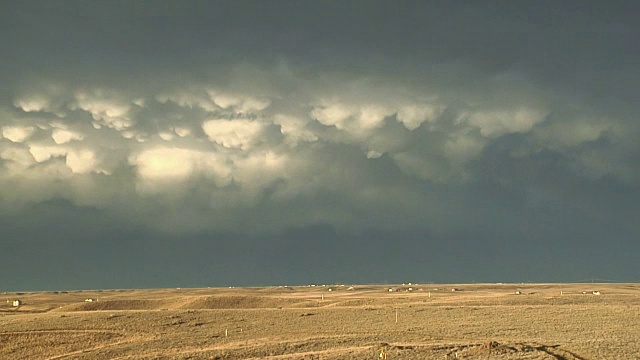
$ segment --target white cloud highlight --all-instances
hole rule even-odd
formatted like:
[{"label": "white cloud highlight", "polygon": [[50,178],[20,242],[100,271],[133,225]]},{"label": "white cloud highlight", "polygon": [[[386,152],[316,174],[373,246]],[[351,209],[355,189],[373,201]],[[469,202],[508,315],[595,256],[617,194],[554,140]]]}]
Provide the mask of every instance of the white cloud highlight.
[{"label": "white cloud highlight", "polygon": [[294,146],[298,141],[313,142],[318,140],[318,136],[311,131],[307,129],[308,120],[294,116],[279,114],[273,120],[275,124],[280,126],[280,132],[292,139]]},{"label": "white cloud highlight", "polygon": [[211,100],[222,109],[231,110],[242,113],[253,113],[263,111],[271,105],[271,100],[267,98],[263,97],[258,98],[258,97],[234,95],[213,90],[208,90],[207,92]]},{"label": "white cloud highlight", "polygon": [[77,132],[68,130],[60,129],[52,129],[52,138],[56,144],[60,145],[61,144],[65,144],[75,140],[79,141],[84,139],[84,135]]},{"label": "white cloud highlight", "polygon": [[262,124],[256,121],[241,119],[236,119],[232,120],[213,120],[205,121],[202,125],[203,130],[210,140],[227,148],[245,150],[249,149],[256,140],[263,128]]},{"label": "white cloud highlight", "polygon": [[378,151],[373,150],[369,150],[366,154],[366,157],[369,159],[376,159],[382,156],[382,153]]},{"label": "white cloud highlight", "polygon": [[22,143],[31,136],[35,132],[35,128],[31,126],[2,126],[2,133],[3,137],[15,143]]},{"label": "white cloud highlight", "polygon": [[394,110],[385,106],[372,104],[362,105],[349,105],[341,103],[327,103],[322,105],[317,106],[312,110],[310,115],[323,125],[328,126],[333,126],[339,130],[344,130],[357,135],[363,134],[382,126],[385,118],[394,114]]},{"label": "white cloud highlight", "polygon": [[544,121],[546,113],[538,110],[523,108],[515,110],[503,110],[481,111],[470,114],[466,121],[470,125],[479,129],[482,135],[487,137],[494,138],[511,133],[524,133],[529,131],[536,125]]},{"label": "white cloud highlight", "polygon": [[63,156],[67,153],[67,149],[63,147],[55,146],[29,145],[29,151],[37,163],[38,162],[43,162],[48,160],[53,157]]},{"label": "white cloud highlight", "polygon": [[175,136],[176,135],[171,132],[161,132],[157,135],[162,139],[166,141],[170,141],[174,139]]},{"label": "white cloud highlight", "polygon": [[400,108],[397,113],[397,119],[409,130],[416,130],[424,121],[430,122],[434,121],[437,117],[441,115],[443,111],[441,107],[434,105],[408,105]]},{"label": "white cloud highlight", "polygon": [[101,172],[96,169],[97,161],[95,153],[93,151],[86,149],[77,149],[79,150],[72,149],[67,152],[66,159],[66,165],[70,168],[73,173],[80,174],[87,174],[91,172]]},{"label": "white cloud highlight", "polygon": [[143,182],[143,188],[150,189],[158,189],[153,185],[173,183],[185,180],[195,174],[204,174],[211,177],[218,186],[222,186],[227,185],[230,181],[231,170],[224,157],[217,153],[190,149],[158,147],[142,151],[129,157],[129,163],[137,167],[137,173],[139,177]]},{"label": "white cloud highlight", "polygon": [[125,101],[111,98],[118,97],[113,95],[109,96],[103,91],[97,89],[94,93],[84,92],[79,92],[75,94],[75,104],[72,105],[71,109],[78,108],[90,113],[97,124],[109,127],[119,131],[126,129],[132,126],[134,122],[129,116],[130,104]]},{"label": "white cloud highlight", "polygon": [[14,101],[14,106],[19,108],[26,112],[30,112],[49,111],[50,109],[50,104],[48,99],[42,96],[36,95],[26,98],[21,98]]},{"label": "white cloud highlight", "polygon": [[186,127],[176,127],[175,126],[174,131],[179,137],[185,137],[191,135],[191,129]]}]

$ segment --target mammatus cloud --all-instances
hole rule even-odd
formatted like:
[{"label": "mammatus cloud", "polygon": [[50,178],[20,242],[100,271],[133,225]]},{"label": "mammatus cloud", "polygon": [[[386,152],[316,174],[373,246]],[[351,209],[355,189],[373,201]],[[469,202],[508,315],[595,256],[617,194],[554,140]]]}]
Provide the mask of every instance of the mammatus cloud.
[{"label": "mammatus cloud", "polygon": [[518,109],[511,111],[503,109],[495,111],[483,112],[477,112],[470,115],[467,120],[468,124],[479,129],[481,134],[484,136],[493,138],[512,133],[525,133],[529,131],[536,125],[544,121],[545,113],[525,108],[526,109]]},{"label": "mammatus cloud", "polygon": [[54,141],[57,145],[68,143],[73,140],[82,140],[84,137],[81,133],[75,132],[63,129],[53,129],[51,135]]},{"label": "mammatus cloud", "polygon": [[74,110],[81,109],[90,114],[94,121],[93,124],[98,129],[104,126],[120,131],[128,128],[133,125],[133,121],[129,115],[131,108],[131,104],[137,99],[124,99],[117,94],[113,93],[109,94],[100,89],[90,92],[81,91],[74,94],[75,101],[70,104],[69,109]]},{"label": "mammatus cloud", "polygon": [[[624,120],[593,116],[586,121],[583,114],[536,96],[531,102],[531,86],[523,77],[524,89],[515,88],[508,102],[500,103],[485,88],[482,93],[462,92],[456,96],[440,85],[410,89],[398,87],[397,83],[377,81],[346,78],[327,84],[327,88],[308,87],[303,80],[287,79],[299,92],[290,98],[251,93],[251,88],[226,90],[218,84],[185,83],[133,93],[123,88],[57,83],[37,88],[56,88],[55,92],[22,91],[4,111],[11,116],[2,128],[3,183],[39,178],[37,186],[43,189],[22,198],[31,204],[57,197],[123,214],[119,196],[113,201],[92,195],[99,192],[117,193],[122,187],[140,216],[136,221],[147,222],[167,207],[165,215],[173,218],[171,222],[189,224],[175,227],[187,231],[238,226],[227,218],[259,210],[284,212],[281,218],[259,226],[273,227],[299,225],[326,222],[339,226],[367,223],[386,207],[396,207],[408,217],[431,212],[428,206],[442,206],[425,201],[420,184],[474,184],[483,176],[476,164],[486,162],[487,150],[515,136],[523,140],[508,150],[513,159],[534,156],[545,148],[573,161],[575,176],[614,176],[625,182],[637,180],[637,169],[615,158],[616,152],[628,151],[634,131],[625,132]],[[351,199],[344,206],[359,208],[356,216],[336,207],[302,204],[316,209],[312,212],[289,210],[326,192]],[[193,193],[206,194],[204,203],[197,205],[200,221],[183,217],[193,210],[179,212],[169,209],[169,203],[156,208],[146,208],[153,197],[164,198],[182,209],[190,209]],[[389,184],[372,182],[371,178],[388,177],[406,184],[396,198],[388,198]],[[82,178],[92,179],[74,191],[69,190]],[[277,80],[271,79],[260,87],[278,87]],[[617,140],[593,148],[604,137]],[[367,188],[367,196],[358,196],[357,188]],[[326,95],[336,88],[350,91],[336,91],[329,101]],[[270,71],[256,66],[255,72]],[[21,203],[19,195],[11,201]]]},{"label": "mammatus cloud", "polygon": [[214,104],[223,109],[233,110],[239,113],[252,113],[263,110],[270,106],[271,100],[265,97],[260,98],[252,97],[239,96],[213,90],[207,90],[207,93]]},{"label": "mammatus cloud", "polygon": [[209,120],[204,122],[202,126],[203,130],[210,140],[226,148],[235,149],[248,150],[251,146],[253,142],[259,141],[260,133],[262,129],[262,125],[258,122],[242,119],[233,119],[231,120]]},{"label": "mammatus cloud", "polygon": [[314,131],[308,128],[309,124],[312,120],[307,118],[281,114],[276,114],[273,119],[275,125],[279,126],[281,132],[285,137],[285,141],[289,142],[292,146],[296,146],[298,141],[310,142],[314,142],[318,140],[318,135],[315,134]]},{"label": "mammatus cloud", "polygon": [[6,126],[2,128],[2,136],[7,139],[15,143],[21,143],[25,141],[29,136],[31,136],[34,131],[34,127],[30,126]]},{"label": "mammatus cloud", "polygon": [[229,166],[225,161],[225,157],[214,152],[209,152],[187,149],[159,147],[146,150],[134,155],[129,158],[129,163],[135,167],[140,181],[151,185],[155,183],[160,184],[174,185],[179,182],[187,180],[190,176],[197,175],[202,175],[206,176],[218,186],[223,186],[228,184],[231,180],[231,170]]},{"label": "mammatus cloud", "polygon": [[33,145],[29,147],[29,151],[35,161],[39,163],[49,160],[53,157],[62,156],[66,155],[67,151],[64,147],[54,146],[49,146]]}]

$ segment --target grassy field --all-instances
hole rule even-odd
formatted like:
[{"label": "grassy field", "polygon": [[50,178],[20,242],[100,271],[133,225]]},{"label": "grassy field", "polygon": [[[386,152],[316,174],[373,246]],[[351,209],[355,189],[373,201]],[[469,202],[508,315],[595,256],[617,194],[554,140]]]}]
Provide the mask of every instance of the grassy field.
[{"label": "grassy field", "polygon": [[[16,293],[2,293],[0,305],[0,359],[368,359],[379,359],[382,350],[390,359],[640,359],[640,284],[489,284],[455,285],[392,285],[238,288],[119,290]],[[16,308],[7,302],[18,299],[24,303]]]}]

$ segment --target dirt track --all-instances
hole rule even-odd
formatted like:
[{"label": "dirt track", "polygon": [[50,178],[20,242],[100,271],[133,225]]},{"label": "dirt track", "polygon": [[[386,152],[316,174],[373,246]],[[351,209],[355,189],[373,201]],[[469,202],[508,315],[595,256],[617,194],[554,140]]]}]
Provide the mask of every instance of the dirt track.
[{"label": "dirt track", "polygon": [[[380,350],[386,352],[389,359],[640,359],[640,284],[532,284],[414,285],[409,286],[345,286],[130,290],[114,290],[74,292],[4,293],[0,309],[0,358],[17,359],[379,359]],[[19,298],[24,304],[16,308],[5,302]],[[88,297],[97,301],[85,302]]]}]

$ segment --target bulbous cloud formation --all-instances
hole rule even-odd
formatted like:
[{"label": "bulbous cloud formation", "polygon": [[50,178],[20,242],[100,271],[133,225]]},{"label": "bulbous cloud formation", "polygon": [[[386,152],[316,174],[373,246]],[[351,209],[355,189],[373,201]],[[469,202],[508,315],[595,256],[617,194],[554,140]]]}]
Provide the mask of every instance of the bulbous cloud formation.
[{"label": "bulbous cloud formation", "polygon": [[[0,59],[1,94],[0,105],[0,217],[26,213],[39,205],[63,201],[81,209],[96,209],[113,221],[169,234],[206,233],[210,231],[272,233],[321,224],[346,231],[420,229],[444,235],[463,230],[478,235],[497,222],[503,237],[517,237],[528,211],[560,211],[572,203],[582,220],[599,218],[610,226],[639,217],[640,207],[610,200],[612,192],[629,199],[638,199],[640,178],[640,103],[636,98],[639,76],[638,23],[625,8],[600,4],[542,2],[501,4],[500,10],[480,4],[397,4],[393,2],[347,6],[340,3],[183,3],[139,3],[25,2],[2,6],[0,43],[8,55]],[[560,235],[577,220],[561,216],[554,225]]]}]

